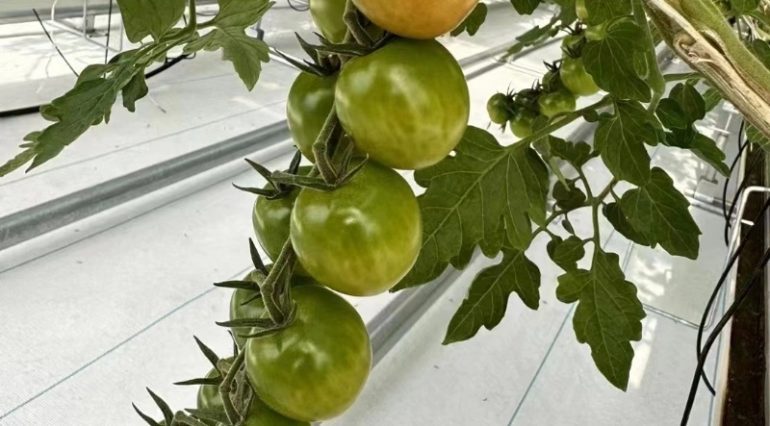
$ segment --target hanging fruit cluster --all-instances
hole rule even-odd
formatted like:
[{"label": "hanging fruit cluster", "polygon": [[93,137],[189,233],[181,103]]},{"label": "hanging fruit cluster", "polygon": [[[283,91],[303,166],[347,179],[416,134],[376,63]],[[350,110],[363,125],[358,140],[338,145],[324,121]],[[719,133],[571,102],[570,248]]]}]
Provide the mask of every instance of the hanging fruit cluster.
[{"label": "hanging fruit cluster", "polygon": [[[478,0],[407,2],[400,9],[383,0],[311,0],[311,15],[324,37],[328,53],[310,49],[314,62],[303,68],[290,89],[287,107],[288,126],[299,152],[316,167],[301,166],[298,155],[286,172],[272,173],[257,164],[251,163],[269,182],[264,188],[243,188],[258,195],[253,212],[253,225],[259,243],[274,264],[265,268],[251,246],[256,270],[240,281],[219,284],[233,289],[230,321],[222,324],[232,328],[239,351],[218,374],[215,368],[208,378],[223,376],[242,363],[256,402],[238,413],[248,425],[294,425],[334,418],[349,408],[363,388],[371,368],[372,352],[365,324],[352,306],[339,293],[354,296],[373,296],[390,290],[408,273],[416,261],[422,245],[422,222],[417,198],[406,180],[395,170],[415,170],[431,166],[446,158],[463,138],[470,111],[469,90],[458,62],[434,37],[452,31],[470,12]],[[224,389],[221,378],[200,386],[198,414],[227,410],[219,389]],[[367,54],[341,55],[334,46],[355,46]]]},{"label": "hanging fruit cluster", "polygon": [[487,108],[490,119],[493,123],[504,126],[509,125],[514,135],[520,138],[528,138],[538,128],[538,124],[545,123],[550,119],[562,114],[576,111],[576,97],[595,95],[600,89],[586,69],[582,57],[582,50],[586,42],[586,34],[580,26],[564,39],[562,43],[563,58],[553,64],[548,64],[548,71],[540,82],[533,88],[507,94],[496,93],[488,101]]}]

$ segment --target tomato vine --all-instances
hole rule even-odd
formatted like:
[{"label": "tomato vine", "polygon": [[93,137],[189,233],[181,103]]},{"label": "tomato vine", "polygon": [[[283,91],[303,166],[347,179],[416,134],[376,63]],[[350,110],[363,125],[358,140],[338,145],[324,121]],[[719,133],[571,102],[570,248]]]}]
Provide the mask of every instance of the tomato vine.
[{"label": "tomato vine", "polygon": [[[364,385],[371,363],[371,348],[363,322],[348,302],[323,287],[358,296],[428,284],[449,267],[466,268],[477,251],[500,262],[479,272],[448,326],[444,344],[464,341],[501,323],[512,292],[529,308],[539,308],[541,273],[528,256],[535,237],[548,238],[547,256],[565,272],[558,278],[557,299],[576,306],[573,321],[577,341],[588,344],[597,369],[616,387],[625,391],[634,354],[631,342],[640,340],[645,313],[634,284],[626,280],[616,254],[604,250],[599,229],[602,216],[627,240],[689,258],[698,257],[701,231],[688,210],[689,203],[665,170],[651,165],[649,146],[689,150],[724,175],[730,174],[722,150],[696,126],[724,97],[744,113],[758,144],[770,148],[770,35],[748,47],[743,32],[732,27],[727,18],[746,21],[753,28],[770,34],[767,4],[756,1],[733,2],[726,13],[709,0],[510,0],[517,12],[530,15],[544,2],[560,6],[549,22],[519,35],[507,58],[527,47],[544,45],[566,30],[562,53],[530,89],[493,95],[487,106],[491,121],[512,130],[521,139],[503,147],[491,132],[468,125],[470,105],[467,84],[456,60],[434,37],[441,34],[477,33],[491,10],[475,0],[423,0],[418,14],[413,1],[394,8],[390,0],[313,0],[310,11],[323,36],[317,46],[297,38],[310,59],[303,62],[277,52],[301,71],[288,100],[289,124],[299,150],[286,170],[274,171],[246,160],[268,182],[264,188],[239,188],[257,196],[254,224],[261,244],[274,263],[265,266],[253,242],[249,248],[255,270],[242,280],[215,284],[234,291],[230,320],[218,323],[234,332],[234,356],[223,360],[197,341],[213,368],[208,376],[181,384],[203,386],[200,407],[174,413],[162,399],[150,392],[165,417],[162,424],[139,412],[149,424],[206,425],[306,424],[338,415],[351,405]],[[268,0],[221,0],[215,18],[198,23],[195,1],[118,0],[129,40],[143,45],[83,70],[73,89],[40,110],[54,124],[26,136],[21,153],[0,167],[0,177],[30,162],[29,170],[48,162],[91,127],[107,121],[118,96],[131,112],[148,92],[144,70],[177,46],[187,54],[218,49],[251,91],[270,52],[266,44],[245,34],[273,6]],[[655,53],[662,41],[694,68],[689,74],[664,74]],[[558,138],[554,133],[581,119],[596,128],[592,144]],[[584,168],[589,162],[602,163],[613,177],[603,187],[592,186]],[[570,224],[570,214],[584,209],[590,213],[593,232],[583,236]],[[414,170],[413,178],[424,191],[418,198],[394,168]],[[270,201],[284,210],[278,220],[263,220]],[[328,379],[348,367],[344,387]],[[601,90],[601,98],[579,109],[577,103]],[[301,169],[302,154],[314,165]],[[274,365],[273,351],[280,354],[282,365]],[[180,25],[185,9],[190,21]],[[621,181],[629,188],[618,194]]]}]

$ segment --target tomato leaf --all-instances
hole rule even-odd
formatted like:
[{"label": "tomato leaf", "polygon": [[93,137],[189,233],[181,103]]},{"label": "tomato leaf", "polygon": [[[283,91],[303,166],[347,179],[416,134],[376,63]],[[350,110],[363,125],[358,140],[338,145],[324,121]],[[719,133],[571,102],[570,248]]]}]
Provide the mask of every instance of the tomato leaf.
[{"label": "tomato leaf", "polygon": [[646,102],[650,101],[651,97],[649,86],[640,76],[635,63],[637,58],[643,58],[645,50],[644,44],[639,42],[645,36],[643,30],[629,18],[622,18],[610,22],[607,26],[604,39],[587,42],[583,50],[583,60],[587,70],[593,77],[598,86],[621,99],[631,99]]},{"label": "tomato leaf", "polygon": [[533,13],[536,8],[541,4],[541,0],[510,0],[515,10],[520,14],[525,15],[529,15]]},{"label": "tomato leaf", "polygon": [[554,16],[547,24],[542,27],[538,25],[516,37],[517,43],[511,46],[507,51],[507,55],[512,55],[517,53],[530,46],[536,45],[548,38],[554,37],[558,33],[562,26],[558,25],[559,21],[558,17]]},{"label": "tomato leaf", "polygon": [[589,344],[593,360],[600,371],[613,385],[623,390],[627,389],[629,374],[634,353],[630,342],[640,340],[642,327],[641,322],[645,315],[642,305],[637,296],[635,286],[626,280],[620,267],[618,255],[597,249],[594,253],[591,270],[576,269],[558,277],[557,298],[564,303],[578,303],[573,318],[573,325],[578,342]]},{"label": "tomato leaf", "polygon": [[148,36],[152,36],[157,41],[180,20],[185,9],[186,4],[186,0],[118,0],[118,5],[122,16],[127,37],[133,43],[138,43]]},{"label": "tomato leaf", "polygon": [[669,98],[666,98],[661,100],[657,108],[656,113],[662,124],[669,129],[686,129],[692,124],[680,104],[674,100]]},{"label": "tomato leaf", "polygon": [[[490,258],[500,252],[506,239],[517,249],[525,250],[532,240],[531,220],[541,225],[545,221],[548,174],[546,166],[534,150],[524,145],[501,147],[489,132],[470,126],[456,150],[456,156],[447,158],[435,166],[415,172],[416,182],[427,189],[419,199],[423,220],[423,245],[415,266],[396,288],[400,289],[426,283],[440,275],[450,262],[457,268],[465,267],[477,245]],[[501,234],[504,224],[506,232]]]},{"label": "tomato leaf", "polygon": [[699,237],[701,232],[688,210],[690,202],[673,186],[673,181],[665,171],[659,168],[653,168],[649,182],[638,188],[628,191],[622,197],[620,205],[626,217],[631,225],[649,240],[659,244],[672,255],[687,257],[693,259],[697,258],[699,250]]},{"label": "tomato leaf", "polygon": [[675,101],[680,105],[688,120],[692,123],[705,118],[706,110],[706,106],[705,101],[699,92],[690,84],[681,83],[672,88],[669,98]]},{"label": "tomato leaf", "polygon": [[730,0],[731,10],[737,15],[745,14],[752,11],[757,9],[760,4],[760,0]]},{"label": "tomato leaf", "polygon": [[552,195],[556,201],[556,205],[562,209],[568,211],[574,210],[584,205],[586,201],[586,196],[583,191],[574,184],[574,182],[569,182],[568,186],[566,186],[561,182],[556,181]]},{"label": "tomato leaf", "polygon": [[632,12],[632,4],[630,0],[614,0],[610,1],[604,0],[585,0],[585,6],[589,16],[587,23],[594,25],[603,23],[611,19],[630,15]]},{"label": "tomato leaf", "polygon": [[691,125],[688,129],[680,130],[675,130],[667,134],[664,143],[667,145],[689,150],[701,159],[709,164],[720,173],[726,176],[730,173],[729,167],[725,164],[726,154],[719,148],[714,140],[696,131]]},{"label": "tomato leaf", "polygon": [[144,73],[136,73],[122,89],[122,97],[123,105],[129,112],[135,112],[136,101],[146,96],[149,91]]},{"label": "tomato leaf", "polygon": [[713,88],[709,88],[701,95],[704,99],[706,111],[709,112],[711,111],[722,102],[722,97],[721,93],[717,90]]},{"label": "tomato leaf", "polygon": [[573,271],[577,269],[577,262],[585,257],[585,252],[584,243],[579,237],[571,236],[565,240],[558,236],[554,236],[547,246],[547,253],[554,263],[566,271]]},{"label": "tomato leaf", "polygon": [[604,206],[603,209],[603,214],[619,233],[634,243],[645,246],[654,246],[654,242],[638,231],[637,231],[629,221],[625,214],[617,203],[612,203]]},{"label": "tomato leaf", "polygon": [[239,76],[249,90],[253,89],[261,73],[261,63],[269,61],[269,55],[268,46],[261,40],[249,37],[245,33],[245,29],[259,20],[274,3],[266,0],[219,0],[220,11],[211,22],[214,26],[213,30],[207,34],[188,44],[185,48],[185,53],[190,53],[200,50],[223,50],[223,59],[231,61]]},{"label": "tomato leaf", "polygon": [[451,33],[452,36],[456,36],[462,34],[465,30],[471,36],[475,35],[485,21],[488,13],[488,6],[484,3],[479,3],[465,20],[456,28]]},{"label": "tomato leaf", "polygon": [[658,143],[658,135],[654,126],[655,119],[640,103],[632,101],[617,101],[615,105],[615,115],[608,117],[602,117],[596,131],[595,138],[595,145],[608,169],[619,179],[640,185],[649,180],[650,168],[650,158],[645,148],[645,143],[654,144]]},{"label": "tomato leaf", "polygon": [[770,140],[761,133],[757,128],[752,125],[747,123],[745,133],[746,131],[746,136],[749,141],[759,146],[767,152],[770,153]]},{"label": "tomato leaf", "polygon": [[570,142],[554,137],[550,137],[549,140],[550,154],[563,159],[579,169],[595,156],[590,145],[584,142]]},{"label": "tomato leaf", "polygon": [[463,302],[451,320],[443,344],[448,344],[465,340],[472,338],[482,326],[490,330],[499,324],[507,309],[509,295],[513,292],[517,293],[526,306],[536,310],[539,306],[539,291],[541,276],[538,267],[528,259],[522,251],[510,248],[503,250],[504,256],[500,264],[485,269],[479,273],[472,283],[467,297]]}]

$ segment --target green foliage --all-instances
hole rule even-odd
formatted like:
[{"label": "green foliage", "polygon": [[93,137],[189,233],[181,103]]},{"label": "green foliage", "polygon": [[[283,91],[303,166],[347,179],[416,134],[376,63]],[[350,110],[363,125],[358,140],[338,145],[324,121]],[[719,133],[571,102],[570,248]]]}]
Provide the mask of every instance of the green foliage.
[{"label": "green foliage", "polygon": [[589,17],[588,24],[595,25],[601,24],[613,18],[629,16],[632,12],[632,5],[631,0],[614,0],[610,1],[604,0],[585,0],[585,4]]},{"label": "green foliage", "polygon": [[465,20],[456,28],[451,33],[452,36],[456,36],[461,34],[466,31],[471,36],[475,35],[485,21],[488,13],[488,6],[484,3],[479,3]]},{"label": "green foliage", "polygon": [[583,240],[573,235],[566,239],[566,240],[558,236],[553,236],[551,241],[547,244],[547,253],[553,262],[565,271],[573,271],[577,270],[577,262],[583,259],[586,253]]},{"label": "green foliage", "polygon": [[185,9],[185,0],[118,0],[118,5],[122,16],[127,37],[133,43],[140,43],[146,36],[151,36],[156,42],[161,40],[166,33],[180,20]]},{"label": "green foliage", "polygon": [[486,269],[480,272],[471,285],[468,296],[462,303],[458,310],[450,321],[444,342],[446,344],[469,339],[475,335],[482,326],[490,330],[499,324],[505,313],[508,302],[508,297],[512,292],[516,292],[527,307],[537,309],[539,305],[540,272],[536,265],[529,260],[522,251],[507,247],[503,251],[503,260],[499,264]]},{"label": "green foliage", "polygon": [[132,112],[136,109],[136,101],[147,95],[148,89],[144,75],[145,69],[154,62],[165,58],[169,50],[177,46],[185,46],[185,51],[189,53],[202,49],[212,50],[222,48],[226,59],[233,61],[236,70],[248,88],[252,89],[261,72],[261,63],[268,60],[267,47],[263,42],[247,37],[244,32],[245,28],[259,20],[272,4],[265,0],[220,0],[220,12],[213,20],[199,27],[213,26],[214,30],[200,38],[194,24],[184,28],[172,28],[180,17],[184,8],[184,1],[180,3],[175,0],[168,5],[154,0],[121,0],[120,4],[127,32],[132,41],[139,41],[150,34],[154,41],[134,50],[122,52],[105,65],[92,65],[83,70],[74,88],[41,109],[41,116],[54,123],[43,130],[30,133],[25,138],[26,143],[20,145],[24,150],[11,160],[0,166],[0,178],[30,162],[29,170],[39,166],[58,155],[64,148],[76,140],[92,126],[109,122],[111,110],[119,95],[122,95],[124,107]]},{"label": "green foliage", "polygon": [[649,179],[650,171],[650,158],[645,147],[645,143],[656,145],[658,138],[654,118],[639,102],[629,101],[616,101],[614,115],[601,117],[595,136],[595,144],[609,170],[619,179],[640,185],[644,183]]},{"label": "green foliage", "polygon": [[544,223],[548,188],[548,175],[546,166],[534,150],[525,145],[501,147],[492,135],[481,129],[469,127],[454,156],[446,159],[435,166],[415,172],[416,181],[427,190],[419,199],[423,222],[423,246],[415,266],[399,285],[398,289],[425,283],[441,274],[450,262],[456,267],[465,267],[477,245],[489,256],[494,256],[501,250],[507,238],[514,248],[522,250],[528,247],[532,237],[531,220],[540,224]]},{"label": "green foliage", "polygon": [[671,254],[695,259],[698,255],[700,230],[688,211],[689,203],[685,197],[674,187],[673,181],[666,172],[659,168],[653,168],[649,181],[638,188],[625,193],[620,202],[620,206],[629,222],[647,240],[659,244]]},{"label": "green foliage", "polygon": [[583,52],[583,58],[586,69],[594,78],[598,86],[621,99],[629,99],[647,102],[651,99],[649,84],[641,77],[645,74],[639,70],[638,63],[645,63],[645,45],[639,42],[645,38],[643,30],[630,18],[617,18],[604,24],[606,27],[603,39],[589,41],[585,46]]},{"label": "green foliage", "polygon": [[737,15],[742,15],[755,10],[760,6],[760,0],[730,0],[731,8],[733,12]]},{"label": "green foliage", "polygon": [[268,48],[263,41],[249,37],[245,33],[245,29],[259,20],[262,15],[275,3],[265,0],[219,0],[220,6],[219,14],[205,26],[213,26],[213,30],[188,44],[185,49],[186,54],[201,50],[209,51],[222,49],[224,59],[232,62],[236,72],[249,90],[254,88],[261,72],[261,63],[269,61]]},{"label": "green foliage", "polygon": [[754,126],[748,123],[745,131],[747,140],[759,146],[767,152],[770,153],[770,140],[766,137]]},{"label": "green foliage", "polygon": [[641,320],[646,316],[641,303],[637,298],[635,286],[626,280],[619,266],[619,256],[596,249],[590,270],[577,269],[566,273],[558,278],[557,298],[564,303],[578,303],[573,319],[573,324],[578,342],[590,344],[593,360],[601,372],[612,384],[623,390],[627,388],[629,373],[634,352],[629,342],[641,340]]},{"label": "green foliage", "polygon": [[510,0],[514,8],[519,14],[528,15],[533,13],[536,8],[541,4],[541,0]]}]

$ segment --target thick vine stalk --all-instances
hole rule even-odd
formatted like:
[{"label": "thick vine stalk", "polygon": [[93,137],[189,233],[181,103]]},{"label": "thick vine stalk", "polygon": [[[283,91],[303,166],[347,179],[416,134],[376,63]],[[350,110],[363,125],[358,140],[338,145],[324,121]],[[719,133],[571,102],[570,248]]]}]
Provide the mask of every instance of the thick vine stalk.
[{"label": "thick vine stalk", "polygon": [[644,0],[650,16],[671,48],[679,56],[693,68],[701,73],[739,110],[743,113],[746,119],[766,136],[770,138],[770,72],[742,43],[738,37],[730,28],[722,16],[717,20],[711,5],[701,0]]}]

